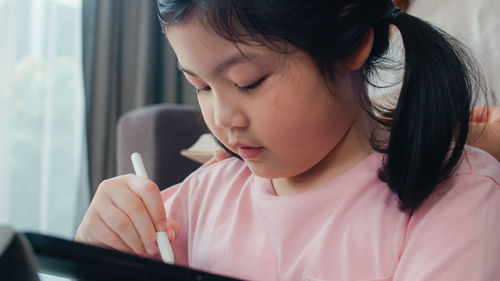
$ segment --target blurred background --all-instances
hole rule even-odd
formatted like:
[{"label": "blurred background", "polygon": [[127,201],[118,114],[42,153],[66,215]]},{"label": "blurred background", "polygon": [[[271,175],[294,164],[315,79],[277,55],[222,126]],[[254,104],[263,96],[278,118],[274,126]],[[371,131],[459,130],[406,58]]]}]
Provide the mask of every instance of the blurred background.
[{"label": "blurred background", "polygon": [[196,99],[193,88],[188,86],[177,69],[176,60],[161,31],[156,14],[156,0],[0,0],[0,224],[7,224],[20,231],[35,231],[70,239],[74,236],[77,227],[99,182],[115,175],[115,131],[117,118],[124,113],[145,105],[157,103],[195,103]]},{"label": "blurred background", "polygon": [[0,0],[0,7],[0,88],[0,224],[9,224],[17,229],[32,230],[56,234],[67,237],[72,236],[78,215],[88,203],[89,197],[88,181],[85,176],[87,172],[84,128],[85,124],[84,115],[85,110],[82,68],[82,12],[81,0],[26,1]]},{"label": "blurred background", "polygon": [[175,58],[161,32],[156,13],[156,1],[118,0],[0,0],[0,137],[0,224],[9,224],[20,230],[31,230],[71,238],[99,182],[115,175],[115,128],[118,117],[126,112],[145,105],[157,103],[196,103],[194,90],[186,84],[178,71]]}]

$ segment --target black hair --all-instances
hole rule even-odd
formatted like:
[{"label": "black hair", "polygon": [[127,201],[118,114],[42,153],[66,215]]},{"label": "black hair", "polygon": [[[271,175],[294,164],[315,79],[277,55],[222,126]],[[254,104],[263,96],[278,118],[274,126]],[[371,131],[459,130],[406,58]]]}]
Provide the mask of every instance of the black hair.
[{"label": "black hair", "polygon": [[479,84],[480,75],[471,59],[460,43],[430,24],[395,8],[392,0],[178,0],[157,0],[160,21],[163,28],[194,16],[203,21],[222,37],[236,43],[258,43],[285,54],[288,50],[282,47],[289,44],[309,55],[313,60],[328,85],[333,81],[335,61],[351,56],[359,48],[370,29],[374,30],[374,40],[371,52],[362,69],[364,80],[370,84],[369,77],[383,62],[389,46],[390,23],[394,25],[401,31],[405,52],[404,75],[399,99],[395,108],[386,108],[376,105],[368,99],[366,92],[361,93],[362,105],[371,117],[390,132],[390,137],[383,143],[372,136],[372,146],[377,151],[385,153],[383,164],[379,170],[379,177],[398,195],[401,211],[411,211],[419,207],[441,182],[447,179],[454,170],[462,155],[468,132],[469,118],[473,94]]}]

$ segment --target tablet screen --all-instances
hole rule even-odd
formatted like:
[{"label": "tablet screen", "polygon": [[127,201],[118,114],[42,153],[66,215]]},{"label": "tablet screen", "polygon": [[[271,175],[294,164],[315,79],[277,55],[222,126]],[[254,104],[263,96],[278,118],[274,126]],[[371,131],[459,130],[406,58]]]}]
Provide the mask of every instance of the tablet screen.
[{"label": "tablet screen", "polygon": [[180,266],[168,264],[155,260],[141,257],[109,249],[94,246],[46,235],[35,233],[27,232],[22,234],[24,234],[32,246],[36,256],[40,272],[53,275],[80,280],[114,280],[133,281],[142,280],[146,281],[167,280],[236,280],[226,277],[212,274]]}]

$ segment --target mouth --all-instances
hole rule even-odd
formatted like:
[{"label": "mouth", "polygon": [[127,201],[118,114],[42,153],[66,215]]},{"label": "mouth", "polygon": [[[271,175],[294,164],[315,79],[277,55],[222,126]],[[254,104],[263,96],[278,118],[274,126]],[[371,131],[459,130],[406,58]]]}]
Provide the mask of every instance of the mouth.
[{"label": "mouth", "polygon": [[258,157],[262,152],[264,148],[265,147],[259,146],[261,147],[242,145],[244,144],[242,144],[236,143],[231,145],[236,148],[238,156],[239,155],[245,159],[254,159]]}]

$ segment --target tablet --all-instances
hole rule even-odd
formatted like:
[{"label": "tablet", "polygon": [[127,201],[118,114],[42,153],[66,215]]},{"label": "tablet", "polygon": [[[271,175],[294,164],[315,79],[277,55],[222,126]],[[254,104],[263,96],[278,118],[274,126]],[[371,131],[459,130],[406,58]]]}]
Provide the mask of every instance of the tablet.
[{"label": "tablet", "polygon": [[190,280],[194,281],[211,280],[237,280],[234,279],[180,266],[168,264],[155,260],[141,257],[110,249],[107,249],[37,233],[25,232],[24,235],[30,243],[34,251],[38,265],[40,273],[44,273],[79,280],[118,280],[129,281]]}]

